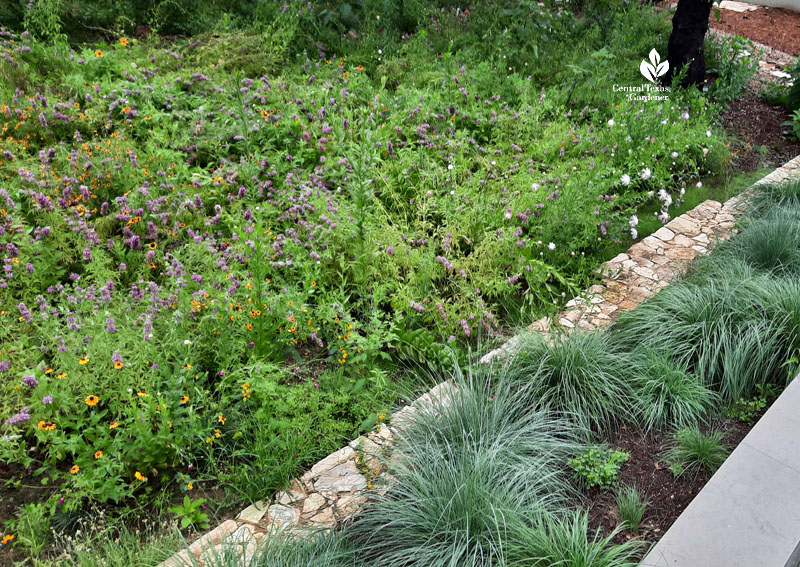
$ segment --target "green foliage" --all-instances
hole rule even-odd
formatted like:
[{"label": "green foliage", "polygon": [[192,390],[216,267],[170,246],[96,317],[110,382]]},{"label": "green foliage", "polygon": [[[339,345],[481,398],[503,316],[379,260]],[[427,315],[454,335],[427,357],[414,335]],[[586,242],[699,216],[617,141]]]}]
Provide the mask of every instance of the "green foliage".
[{"label": "green foliage", "polygon": [[629,418],[634,407],[634,383],[629,377],[631,358],[624,351],[616,347],[606,332],[576,332],[546,339],[536,334],[529,334],[519,345],[520,355],[513,363],[513,372],[529,386],[533,403],[556,410],[585,427],[600,429],[618,424],[623,420]]},{"label": "green foliage", "polygon": [[714,472],[721,466],[730,452],[722,443],[724,435],[721,431],[712,430],[705,432],[701,431],[697,426],[679,429],[674,435],[673,443],[665,452],[663,456],[676,477],[685,474],[696,475],[703,471]]},{"label": "green foliage", "polygon": [[649,503],[643,496],[639,490],[632,486],[625,486],[618,489],[615,496],[617,509],[617,517],[624,528],[634,534],[638,532],[642,524],[643,517]]},{"label": "green foliage", "polygon": [[613,540],[618,535],[620,527],[603,536],[599,528],[593,534],[590,529],[588,514],[584,511],[572,511],[560,515],[540,517],[535,521],[533,526],[523,530],[519,540],[512,542],[509,554],[518,562],[513,564],[529,565],[537,567],[548,567],[556,565],[568,565],[572,567],[633,567],[638,566],[642,543],[635,539],[630,539],[621,544],[614,544]]},{"label": "green foliage", "polygon": [[50,523],[46,506],[40,503],[31,503],[23,506],[17,513],[16,518],[8,520],[9,533],[15,534],[15,545],[21,548],[27,554],[32,557],[39,557],[46,546],[50,536]]},{"label": "green foliage", "polygon": [[590,487],[599,487],[605,489],[609,488],[617,482],[621,468],[628,461],[630,454],[623,451],[615,450],[601,446],[596,446],[590,448],[579,456],[572,459],[570,463],[575,473],[576,478],[584,485]]},{"label": "green foliage", "polygon": [[707,65],[708,72],[717,76],[708,93],[717,101],[727,104],[734,100],[747,86],[750,79],[756,72],[758,68],[758,57],[755,52],[755,47],[750,40],[734,35],[722,38],[715,36],[711,36],[706,45]]},{"label": "green foliage", "polygon": [[697,376],[687,371],[686,367],[670,359],[666,354],[652,350],[646,350],[641,357],[636,357],[632,370],[636,384],[637,403],[642,423],[645,429],[661,428],[669,426],[681,427],[695,423],[713,410],[716,405],[716,394],[701,383]]},{"label": "green foliage", "polygon": [[433,401],[431,407],[418,409],[403,426],[403,432],[391,459],[392,484],[371,494],[369,503],[348,531],[359,547],[359,556],[369,563],[389,566],[412,565],[489,565],[503,563],[509,534],[520,523],[527,523],[542,511],[555,509],[566,504],[570,489],[562,465],[577,448],[574,429],[566,422],[555,419],[546,412],[531,408],[528,389],[519,387],[499,369],[471,366],[463,370],[457,368],[451,378],[444,399]]},{"label": "green foliage", "polygon": [[235,554],[216,554],[205,563],[210,567],[240,567],[245,559],[251,567],[357,567],[362,564],[357,560],[357,553],[343,535],[335,533],[310,533],[300,537],[279,537],[275,535],[269,535],[260,542],[250,555],[244,558]]},{"label": "green foliage", "polygon": [[210,526],[209,517],[202,509],[206,499],[202,498],[191,499],[189,495],[185,495],[182,504],[173,506],[168,509],[168,512],[175,514],[176,518],[180,520],[181,528],[185,529],[191,526],[201,529],[208,529]]}]

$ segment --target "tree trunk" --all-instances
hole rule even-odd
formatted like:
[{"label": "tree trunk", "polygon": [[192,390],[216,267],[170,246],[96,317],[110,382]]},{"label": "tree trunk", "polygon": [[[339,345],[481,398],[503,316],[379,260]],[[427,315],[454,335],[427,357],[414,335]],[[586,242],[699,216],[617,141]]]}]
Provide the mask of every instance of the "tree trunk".
[{"label": "tree trunk", "polygon": [[670,83],[674,75],[679,73],[684,66],[688,64],[688,71],[685,77],[681,82],[682,86],[694,85],[701,86],[704,80],[706,71],[703,46],[705,34],[708,30],[708,23],[712,6],[712,0],[679,0],[673,20],[673,27],[668,44],[668,52],[669,70],[664,79],[665,83]]}]

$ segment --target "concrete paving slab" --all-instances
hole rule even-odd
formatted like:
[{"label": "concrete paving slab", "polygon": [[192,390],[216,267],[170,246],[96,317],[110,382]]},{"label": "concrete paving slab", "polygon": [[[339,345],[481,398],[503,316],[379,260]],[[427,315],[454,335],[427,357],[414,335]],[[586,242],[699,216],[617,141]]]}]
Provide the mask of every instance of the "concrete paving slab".
[{"label": "concrete paving slab", "polygon": [[784,567],[797,548],[800,537],[800,419],[797,414],[800,403],[800,379],[795,379],[783,393],[645,558],[640,567]]}]

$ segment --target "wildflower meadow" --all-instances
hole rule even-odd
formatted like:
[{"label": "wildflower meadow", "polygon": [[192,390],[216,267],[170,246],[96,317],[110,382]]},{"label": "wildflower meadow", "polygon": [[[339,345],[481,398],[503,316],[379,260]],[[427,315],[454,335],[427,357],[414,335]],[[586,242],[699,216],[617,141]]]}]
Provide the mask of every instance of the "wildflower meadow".
[{"label": "wildflower meadow", "polygon": [[572,2],[486,2],[465,10],[450,2],[368,2],[322,7],[297,1],[187,6],[179,21],[164,7],[146,12],[153,21],[144,33],[131,25],[133,7],[97,7],[92,2],[36,0],[18,12],[0,10],[0,276],[0,468],[10,487],[34,487],[27,502],[4,519],[27,555],[47,558],[56,535],[98,511],[121,518],[174,517],[167,509],[203,496],[205,503],[188,524],[197,528],[227,506],[268,496],[304,467],[373,426],[404,396],[420,392],[408,369],[443,366],[550,312],[594,282],[596,267],[686,209],[685,203],[708,190],[703,181],[726,170],[730,142],[718,123],[719,107],[700,90],[674,88],[666,101],[637,100],[613,85],[641,85],[640,62],[653,48],[666,49],[669,19],[647,4]]}]

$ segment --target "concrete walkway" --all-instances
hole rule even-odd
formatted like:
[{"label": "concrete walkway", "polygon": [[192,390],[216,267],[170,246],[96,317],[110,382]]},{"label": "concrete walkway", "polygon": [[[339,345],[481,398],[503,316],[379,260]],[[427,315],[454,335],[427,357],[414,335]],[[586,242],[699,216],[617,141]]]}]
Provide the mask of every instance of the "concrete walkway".
[{"label": "concrete walkway", "polygon": [[788,387],[714,475],[642,562],[641,567],[792,567],[800,564],[800,446],[800,376]]}]

